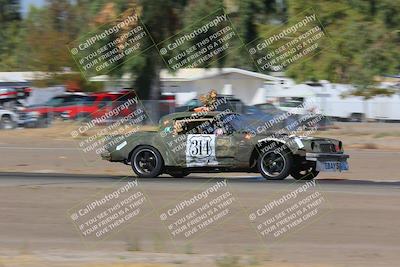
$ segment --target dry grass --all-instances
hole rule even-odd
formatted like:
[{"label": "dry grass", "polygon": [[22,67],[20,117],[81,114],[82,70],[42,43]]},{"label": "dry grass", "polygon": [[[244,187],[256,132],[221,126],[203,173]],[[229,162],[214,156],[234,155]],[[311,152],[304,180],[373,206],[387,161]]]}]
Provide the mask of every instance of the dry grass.
[{"label": "dry grass", "polygon": [[326,131],[317,132],[315,136],[334,138],[343,141],[344,145],[344,149],[379,149],[387,151],[400,151],[400,124],[394,123],[337,123],[335,129],[330,129]]},{"label": "dry grass", "polygon": [[[71,140],[73,139],[71,133],[74,131],[80,132],[78,130],[83,124],[67,121],[55,121],[50,127],[46,128],[27,128],[11,130],[7,130],[1,131],[2,137],[9,138],[15,137],[15,136],[27,138],[41,138],[56,139]],[[110,134],[117,129],[124,129],[121,133],[125,133],[135,128],[132,127],[126,128],[122,126],[118,128],[118,127],[108,131],[107,126],[96,126],[89,130],[84,132],[83,134],[79,134],[77,138],[85,138],[93,135],[105,129],[107,130],[103,134]],[[154,126],[145,125],[143,126],[139,126],[139,131],[152,131],[158,128]]]},{"label": "dry grass", "polygon": [[364,143],[366,144],[362,144],[360,147],[360,148],[369,149],[378,149],[378,146],[376,144],[372,143]]},{"label": "dry grass", "polygon": [[175,265],[167,264],[152,264],[134,263],[107,263],[103,264],[93,264],[79,265],[82,267],[170,267]]},{"label": "dry grass", "polygon": [[[324,131],[319,131],[311,135],[316,136],[339,139],[344,142],[345,148],[368,149],[400,150],[400,124],[378,123],[337,123],[334,127]],[[71,133],[83,125],[75,122],[61,121],[56,121],[48,128],[37,128],[9,130],[1,131],[1,137],[5,140],[21,140],[21,143],[28,140],[32,140],[45,141],[60,140],[73,141]],[[75,141],[82,140],[95,135],[106,128],[106,126],[97,126],[76,137]],[[158,127],[145,125],[146,126],[139,126],[138,131],[154,131]],[[123,133],[129,132],[131,128],[119,127],[124,129]],[[112,134],[112,131],[105,130],[103,134]],[[97,138],[101,138],[100,134]]]}]

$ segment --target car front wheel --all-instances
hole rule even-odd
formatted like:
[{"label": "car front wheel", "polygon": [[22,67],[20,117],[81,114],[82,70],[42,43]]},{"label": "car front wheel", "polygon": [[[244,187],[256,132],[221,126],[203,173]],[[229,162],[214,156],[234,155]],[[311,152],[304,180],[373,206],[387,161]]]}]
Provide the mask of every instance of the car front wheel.
[{"label": "car front wheel", "polygon": [[16,128],[17,125],[15,121],[12,120],[11,116],[5,115],[1,117],[0,122],[0,129],[7,129],[7,130]]},{"label": "car front wheel", "polygon": [[139,177],[144,178],[156,177],[161,174],[162,169],[163,165],[163,160],[161,155],[158,150],[150,146],[143,146],[134,150],[132,154],[131,161],[131,165],[133,170]]},{"label": "car front wheel", "polygon": [[268,180],[283,180],[289,175],[291,168],[293,164],[293,160],[291,152],[287,149],[275,149],[267,151],[260,156],[257,163],[258,169],[262,176]]}]

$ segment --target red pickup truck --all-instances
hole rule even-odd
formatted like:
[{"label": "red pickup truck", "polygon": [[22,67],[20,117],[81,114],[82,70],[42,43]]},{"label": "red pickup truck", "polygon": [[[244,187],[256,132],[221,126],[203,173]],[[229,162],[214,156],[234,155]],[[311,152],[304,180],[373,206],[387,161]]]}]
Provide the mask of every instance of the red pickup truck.
[{"label": "red pickup truck", "polygon": [[127,100],[125,99],[135,97],[135,92],[119,91],[117,92],[104,92],[88,94],[80,93],[68,93],[54,97],[42,105],[32,106],[26,109],[25,112],[36,113],[37,117],[46,118],[60,117],[66,119],[90,119],[100,117],[104,114],[109,111],[118,103]]}]

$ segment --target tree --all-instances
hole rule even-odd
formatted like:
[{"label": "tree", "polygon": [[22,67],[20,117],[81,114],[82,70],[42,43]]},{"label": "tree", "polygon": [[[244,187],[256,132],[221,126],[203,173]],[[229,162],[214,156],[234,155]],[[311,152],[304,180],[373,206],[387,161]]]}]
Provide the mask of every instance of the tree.
[{"label": "tree", "polygon": [[[392,91],[377,90],[375,77],[384,74],[397,74],[400,70],[399,66],[400,53],[398,48],[400,38],[398,30],[399,24],[399,13],[393,14],[393,10],[399,10],[399,4],[394,1],[376,1],[372,0],[366,1],[356,0],[350,1],[346,0],[309,2],[305,0],[301,1],[288,1],[289,18],[293,18],[297,14],[304,10],[304,6],[313,7],[309,12],[315,12],[328,34],[322,44],[325,49],[310,60],[301,61],[288,67],[287,73],[298,81],[327,79],[333,82],[354,84],[356,90],[352,93],[369,98],[376,95],[387,95]],[[393,15],[393,18],[388,18],[387,15]]]},{"label": "tree", "polygon": [[70,17],[72,16],[68,1],[53,1],[49,1],[48,6],[41,8],[31,7],[25,22],[25,26],[27,30],[26,42],[29,55],[28,65],[31,69],[49,72],[57,72],[62,71],[65,67],[73,66],[73,60],[70,56],[66,47],[67,44],[72,41],[73,35],[72,37],[69,31]]},{"label": "tree", "polygon": [[9,71],[18,69],[18,64],[19,58],[18,53],[19,49],[18,48],[22,37],[20,29],[21,22],[20,7],[20,2],[17,0],[0,0],[0,63],[0,70],[4,70]]},{"label": "tree", "polygon": [[[150,33],[153,40],[156,44],[175,34],[181,25],[180,13],[187,2],[184,0],[173,1],[175,0],[142,0],[138,2],[142,8],[142,14],[141,19]],[[132,70],[138,75],[134,85],[141,89],[145,98],[158,99],[161,94],[160,72],[165,66],[157,49],[154,47],[144,54],[140,60],[140,64],[143,71],[137,72],[137,66],[132,66]]]},{"label": "tree", "polygon": [[[159,77],[161,69],[165,66],[155,46],[158,43],[174,34],[181,26],[181,12],[186,2],[185,0],[176,1],[170,0],[146,0],[114,1],[106,3],[101,0],[92,2],[94,15],[90,19],[90,23],[93,27],[97,27],[102,24],[106,23],[110,25],[115,25],[118,15],[122,15],[121,20],[125,17],[133,13],[137,14],[142,22],[150,33],[151,37],[145,39],[141,45],[146,48],[151,47],[143,53],[132,58],[124,58],[117,62],[114,69],[109,74],[113,76],[120,76],[126,73],[131,73],[135,80],[133,85],[142,99],[158,99],[161,94],[160,90],[161,86]],[[126,32],[121,30],[117,35],[109,37],[114,40]],[[106,39],[104,43],[111,41],[111,39]],[[132,25],[131,28],[135,27],[138,25]]]}]

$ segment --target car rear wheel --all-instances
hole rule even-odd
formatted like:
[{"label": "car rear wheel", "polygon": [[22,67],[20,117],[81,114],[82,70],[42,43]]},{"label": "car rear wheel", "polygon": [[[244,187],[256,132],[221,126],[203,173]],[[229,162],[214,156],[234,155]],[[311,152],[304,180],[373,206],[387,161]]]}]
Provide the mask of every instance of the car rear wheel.
[{"label": "car rear wheel", "polygon": [[84,122],[90,122],[92,118],[91,119],[91,114],[89,113],[78,113],[75,117],[74,119],[77,121]]},{"label": "car rear wheel", "polygon": [[299,180],[311,180],[315,178],[319,173],[320,172],[316,170],[315,167],[310,167],[306,169],[295,169],[290,172],[290,174],[294,179]]},{"label": "car rear wheel", "polygon": [[50,117],[45,117],[43,116],[39,118],[38,119],[36,123],[36,127],[39,128],[46,128],[50,126],[52,121]]},{"label": "car rear wheel", "polygon": [[267,151],[258,158],[257,165],[258,169],[262,176],[268,180],[282,180],[286,178],[289,174],[291,168],[293,164],[293,160],[291,152],[287,149],[283,149],[282,147]]},{"label": "car rear wheel", "polygon": [[11,116],[7,115],[5,115],[1,117],[0,122],[0,129],[7,129],[7,130],[16,128],[16,122],[12,120]]},{"label": "car rear wheel", "polygon": [[134,150],[132,154],[131,161],[131,165],[133,170],[139,177],[144,178],[156,177],[161,174],[162,169],[163,165],[163,159],[159,151],[154,148],[150,146],[142,146]]}]

